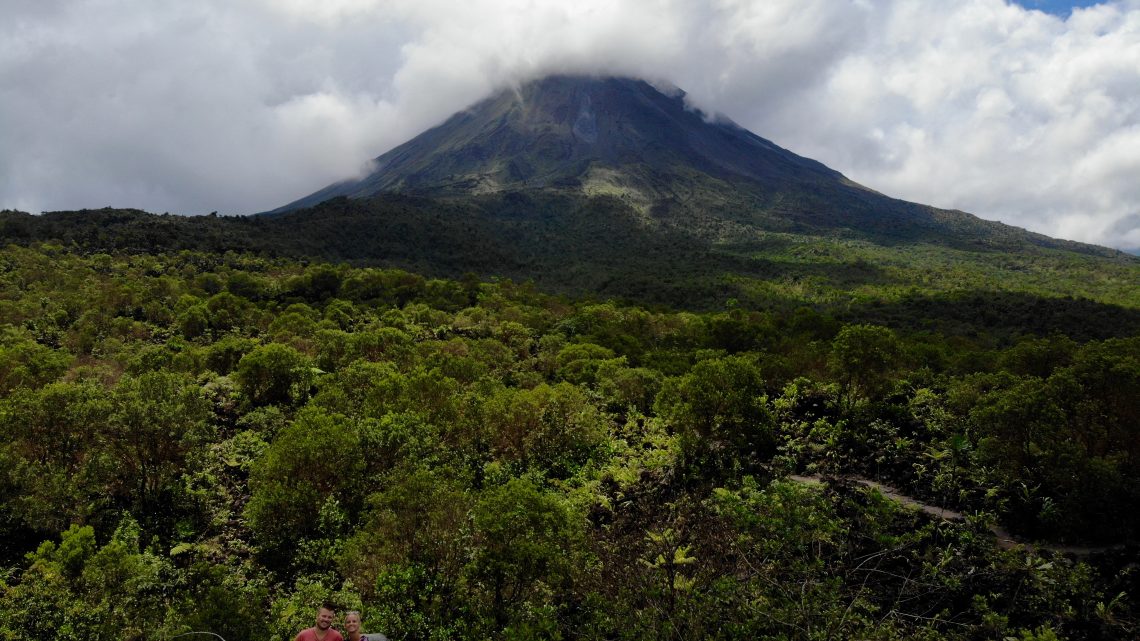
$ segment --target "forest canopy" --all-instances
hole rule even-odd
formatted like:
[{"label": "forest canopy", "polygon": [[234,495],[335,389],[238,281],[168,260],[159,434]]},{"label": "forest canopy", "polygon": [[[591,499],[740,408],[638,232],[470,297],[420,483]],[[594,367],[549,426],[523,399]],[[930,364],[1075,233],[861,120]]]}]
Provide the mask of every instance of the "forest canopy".
[{"label": "forest canopy", "polygon": [[[1140,528],[1140,335],[1132,321],[1140,307],[1018,292],[871,289],[835,307],[793,291],[697,309],[551,294],[528,282],[426,276],[400,269],[293,259],[240,251],[96,252],[31,240],[0,250],[0,612],[0,639],[165,639],[191,631],[209,631],[228,639],[292,639],[324,601],[363,611],[369,628],[394,639],[847,639],[1127,639],[1140,633],[1135,541]],[[853,480],[872,479],[917,499],[967,516],[943,521]],[[1027,545],[999,545],[994,524]]]}]

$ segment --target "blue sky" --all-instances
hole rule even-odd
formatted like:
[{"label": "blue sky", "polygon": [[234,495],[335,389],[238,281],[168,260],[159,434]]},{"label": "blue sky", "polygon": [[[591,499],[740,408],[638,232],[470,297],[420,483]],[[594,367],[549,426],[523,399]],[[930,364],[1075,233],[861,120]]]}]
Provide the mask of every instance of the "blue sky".
[{"label": "blue sky", "polygon": [[1076,1],[1078,2],[1059,0],[1021,0],[1017,3],[1029,9],[1037,9],[1049,13],[1063,17],[1068,16],[1073,8],[1086,7],[1099,3],[1094,0]]},{"label": "blue sky", "polygon": [[1140,0],[1073,1],[1037,0],[686,0],[198,0],[184,3],[132,0],[0,0],[0,208],[45,211],[111,206],[183,213],[246,213],[272,209],[360,171],[369,161],[503,86],[555,72],[636,76],[681,87],[695,107],[722,114],[757,134],[842,172],[854,181],[895,197],[965,211],[1056,237],[1140,249],[1140,11]]}]

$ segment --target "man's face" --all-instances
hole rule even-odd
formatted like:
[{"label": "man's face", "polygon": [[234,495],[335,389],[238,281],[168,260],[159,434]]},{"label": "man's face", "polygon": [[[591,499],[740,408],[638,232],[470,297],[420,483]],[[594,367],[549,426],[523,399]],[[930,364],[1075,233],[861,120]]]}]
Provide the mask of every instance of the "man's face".
[{"label": "man's face", "polygon": [[359,631],[360,627],[360,619],[358,615],[354,614],[349,614],[345,616],[344,625],[345,632],[350,633]]},{"label": "man's face", "polygon": [[316,627],[321,630],[328,630],[331,626],[334,619],[334,613],[326,608],[321,608],[318,613],[316,624]]}]

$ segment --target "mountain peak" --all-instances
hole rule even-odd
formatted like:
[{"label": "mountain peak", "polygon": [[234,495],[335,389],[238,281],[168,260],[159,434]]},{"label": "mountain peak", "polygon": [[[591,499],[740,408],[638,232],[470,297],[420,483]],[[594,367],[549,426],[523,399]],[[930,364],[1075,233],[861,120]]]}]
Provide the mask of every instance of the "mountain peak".
[{"label": "mountain peak", "polygon": [[886,243],[922,241],[987,247],[1013,240],[1046,246],[1072,245],[956,211],[947,211],[890,198],[857,184],[819,162],[796,155],[724,118],[711,118],[687,105],[684,91],[628,77],[554,75],[505,88],[375,159],[372,172],[364,178],[337,183],[271,212],[275,214],[311,207],[334,198],[363,199],[390,193],[451,200],[500,194],[531,194],[548,203],[550,196],[580,198],[610,197],[631,211],[643,224],[665,226],[710,243],[747,246],[772,231],[853,236]]},{"label": "mountain peak", "polygon": [[759,185],[769,191],[818,182],[845,182],[841,175],[821,164],[792,154],[724,119],[713,120],[686,105],[683,91],[672,87],[664,91],[638,78],[555,75],[507,88],[452,116],[444,123],[374,159],[374,171],[363,179],[338,183],[277,210],[282,211],[309,206],[340,195],[357,198],[392,192],[444,195],[477,194],[516,190],[553,189],[623,197],[644,210],[682,197],[677,181],[698,182],[715,191],[734,185]]}]

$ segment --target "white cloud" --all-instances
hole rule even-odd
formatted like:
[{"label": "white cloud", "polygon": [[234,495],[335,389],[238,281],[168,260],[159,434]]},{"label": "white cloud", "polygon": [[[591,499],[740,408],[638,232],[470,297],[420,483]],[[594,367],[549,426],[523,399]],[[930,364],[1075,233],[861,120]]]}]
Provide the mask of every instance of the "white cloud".
[{"label": "white cloud", "polygon": [[376,0],[322,0],[315,2],[311,0],[255,0],[266,11],[276,13],[298,22],[309,22],[321,24],[327,27],[336,27],[348,20],[372,17],[383,9],[383,3]]},{"label": "white cloud", "polygon": [[425,0],[200,0],[194,3],[158,3],[141,0],[6,0],[0,21],[0,206],[47,210],[112,205],[184,212],[249,212],[272,208],[357,171],[363,163],[502,85],[549,72],[619,73],[669,81],[687,90],[696,106],[724,113],[757,133],[890,195],[968,211],[1053,235],[1118,246],[1136,246],[1140,233],[1140,0],[1116,1],[1074,11],[1067,19],[1022,9],[1001,0],[889,0],[651,1]]}]

